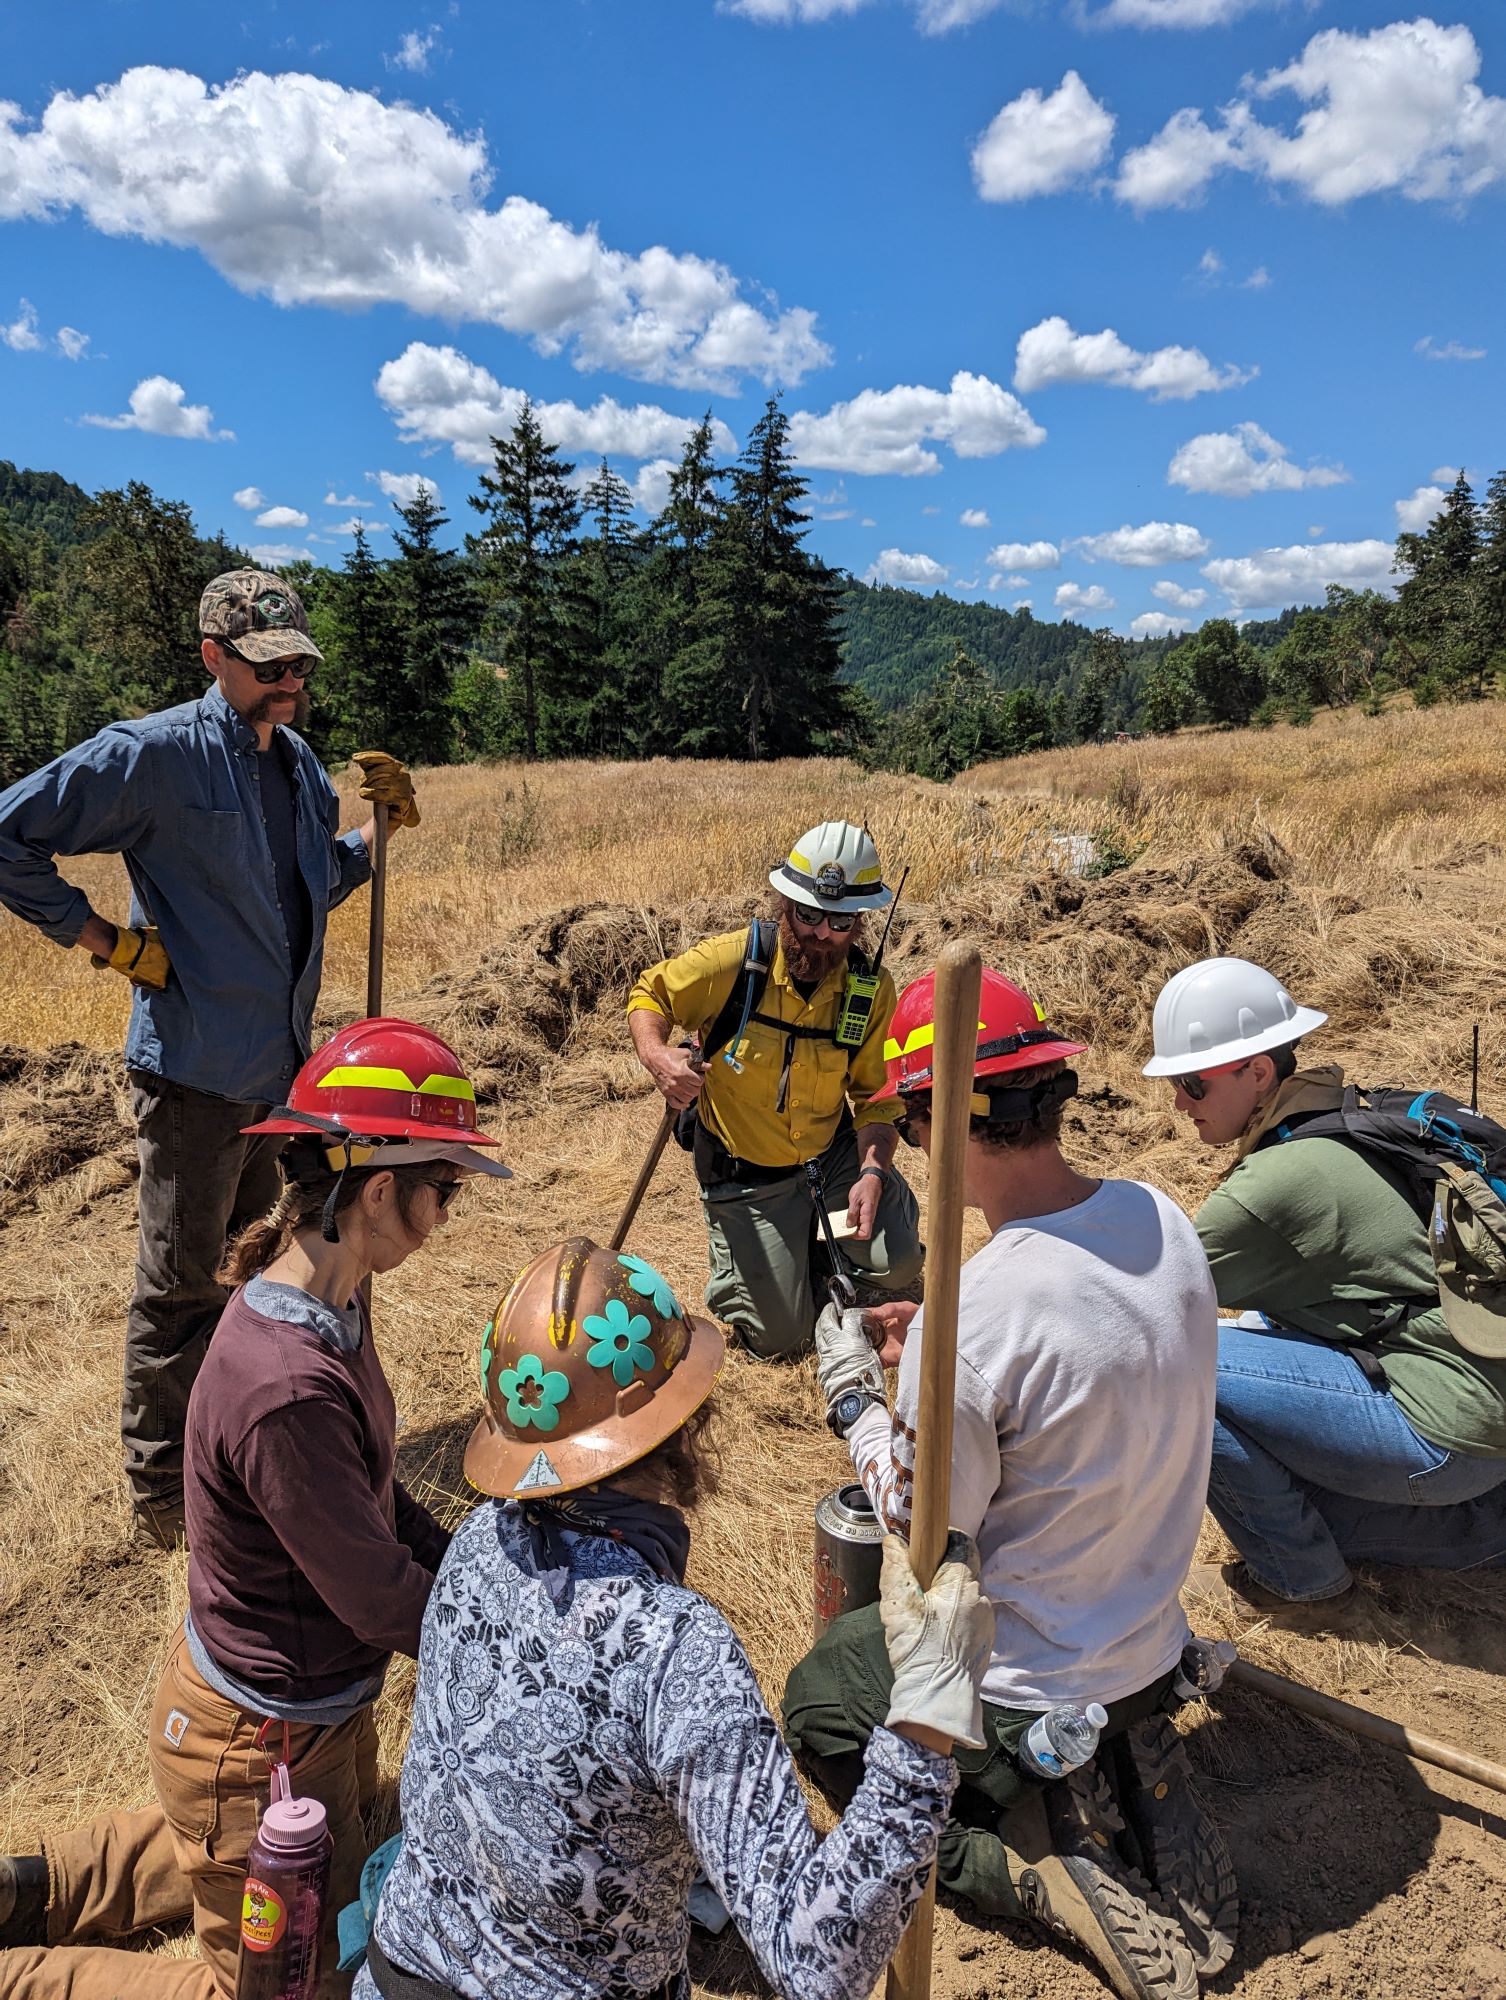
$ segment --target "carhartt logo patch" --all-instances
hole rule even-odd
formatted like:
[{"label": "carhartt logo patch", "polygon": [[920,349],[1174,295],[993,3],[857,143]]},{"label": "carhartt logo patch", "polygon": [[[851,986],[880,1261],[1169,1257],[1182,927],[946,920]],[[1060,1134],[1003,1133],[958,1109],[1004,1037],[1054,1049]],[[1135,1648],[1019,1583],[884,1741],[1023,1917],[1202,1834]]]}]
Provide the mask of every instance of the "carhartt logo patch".
[{"label": "carhartt logo patch", "polygon": [[562,1480],[545,1452],[539,1451],[518,1484],[516,1491],[520,1492],[561,1486]]},{"label": "carhartt logo patch", "polygon": [[170,1711],[163,1728],[163,1736],[172,1748],[180,1747],[183,1737],[191,1722],[190,1716],[181,1710],[175,1708]]}]

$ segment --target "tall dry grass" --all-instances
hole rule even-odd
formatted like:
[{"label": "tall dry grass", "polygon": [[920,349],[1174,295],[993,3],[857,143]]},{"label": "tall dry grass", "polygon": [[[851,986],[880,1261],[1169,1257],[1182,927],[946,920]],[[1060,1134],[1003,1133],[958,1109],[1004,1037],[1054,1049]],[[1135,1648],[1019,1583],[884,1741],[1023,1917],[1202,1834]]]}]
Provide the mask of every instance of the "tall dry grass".
[{"label": "tall dry grass", "polygon": [[[656,1121],[657,1103],[627,1050],[620,1003],[643,956],[707,925],[737,923],[796,834],[832,814],[870,822],[888,864],[913,870],[893,948],[900,976],[921,969],[946,934],[976,936],[991,962],[1027,981],[1060,1024],[1092,1044],[1067,1139],[1084,1165],[1154,1180],[1194,1206],[1220,1170],[1173,1119],[1167,1093],[1140,1077],[1155,990],[1180,963],[1230,946],[1263,958],[1333,1018],[1328,1047],[1372,1079],[1463,1082],[1471,1020],[1484,1022],[1486,1108],[1506,1105],[1506,1036],[1499,1031],[1506,942],[1499,818],[1506,775],[1506,716],[1487,708],[1069,752],[987,768],[950,789],[825,762],[472,768],[421,774],[424,825],[392,842],[386,1003],[441,1024],[483,1076],[516,1181],[466,1193],[431,1248],[379,1285],[378,1336],[398,1401],[404,1478],[452,1519],[469,1504],[460,1471],[480,1328],[521,1263],[566,1233],[608,1233]],[[115,1063],[126,1003],[123,984],[0,918],[0,1042],[39,1052],[77,1041],[82,1053],[27,1062],[0,1050],[0,1681],[14,1693],[0,1755],[0,1850],[148,1791],[142,1744],[158,1663],[182,1609],[184,1563],[133,1549],[119,1480],[116,1423],[120,1342],[134,1249],[131,1149]],[[771,1700],[808,1640],[811,1505],[845,1474],[845,1456],[823,1427],[811,1366],[773,1369],[733,1358],[719,1393],[729,1482],[698,1523],[692,1578],[734,1618]],[[1506,1662],[1498,1578],[1375,1582],[1372,1630],[1354,1643],[1243,1634],[1253,1658],[1506,1755],[1496,1670]],[[672,1149],[635,1228],[634,1243],[691,1299],[705,1283],[704,1238],[689,1164]],[[1003,1988],[1079,2000],[1098,1988],[1066,1961],[991,1941],[992,1956],[942,1989],[957,1999]],[[334,913],[323,1011],[331,1020],[358,1012],[364,991],[367,897]],[[1050,868],[1053,835],[1107,828],[1139,859],[1106,882],[1084,885]],[[400,1762],[412,1674],[399,1665],[380,1709],[386,1773]],[[124,910],[120,864],[94,859],[66,867],[107,915]],[[1229,1734],[1201,1730],[1203,1766],[1242,1785]],[[943,1948],[972,1966],[979,1935],[943,1913]],[[1307,1988],[1256,1977],[1223,1990],[1289,2000]],[[1259,1726],[1284,1759],[1302,1739],[1265,1714]],[[747,1979],[725,1956],[703,1971],[718,1992]],[[1355,1762],[1356,1812],[1363,1812],[1365,1765]]]}]

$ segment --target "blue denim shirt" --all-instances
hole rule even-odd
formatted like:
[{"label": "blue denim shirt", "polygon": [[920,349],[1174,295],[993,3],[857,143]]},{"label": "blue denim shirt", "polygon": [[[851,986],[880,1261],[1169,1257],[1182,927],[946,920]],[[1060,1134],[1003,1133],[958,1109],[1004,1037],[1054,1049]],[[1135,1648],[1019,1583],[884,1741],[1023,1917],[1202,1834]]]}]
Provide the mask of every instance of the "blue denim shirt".
[{"label": "blue denim shirt", "polygon": [[339,806],[332,784],[314,752],[294,731],[279,729],[295,775],[298,863],[313,915],[311,948],[303,966],[292,965],[261,811],[256,736],[213,684],[200,700],[108,727],[0,794],[0,903],[64,947],[75,945],[91,908],[85,894],[60,878],[54,857],[103,852],[121,853],[132,884],[130,923],[155,922],[173,968],[163,991],[135,988],[125,1050],[126,1064],[235,1102],[280,1102],[310,1047],[328,911],[370,877],[370,856],[358,831],[338,836]]}]

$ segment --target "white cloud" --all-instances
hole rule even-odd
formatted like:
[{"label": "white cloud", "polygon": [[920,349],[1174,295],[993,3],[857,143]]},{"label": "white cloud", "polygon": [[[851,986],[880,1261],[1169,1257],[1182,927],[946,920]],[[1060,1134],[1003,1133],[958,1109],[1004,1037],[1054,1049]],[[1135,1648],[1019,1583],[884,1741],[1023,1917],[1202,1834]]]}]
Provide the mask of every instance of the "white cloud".
[{"label": "white cloud", "polygon": [[1033,610],[1033,600],[1028,597],[1022,597],[1014,600],[1012,609],[1016,612]]},{"label": "white cloud", "polygon": [[1444,465],[1434,469],[1430,476],[1433,482],[1451,487],[1459,476],[1462,468],[1454,466]]},{"label": "white cloud", "polygon": [[1067,70],[1057,90],[1048,96],[1032,87],[1004,106],[975,144],[971,158],[976,187],[983,200],[1009,202],[1059,192],[1084,180],[1108,159],[1116,120],[1092,95],[1076,70]]},{"label": "white cloud", "polygon": [[1258,370],[1242,370],[1231,364],[1216,367],[1199,349],[1173,345],[1145,352],[1132,349],[1111,327],[1095,334],[1077,334],[1066,319],[1055,314],[1022,333],[1017,345],[1014,387],[1026,393],[1058,383],[1098,383],[1148,392],[1154,401],[1185,400],[1203,393],[1224,391],[1246,384]]},{"label": "white cloud", "polygon": [[1318,540],[1327,532],[1325,524],[1313,524],[1308,527],[1307,532],[1310,540]]},{"label": "white cloud", "polygon": [[1299,466],[1286,457],[1286,448],[1256,424],[1246,422],[1225,433],[1212,433],[1196,436],[1178,449],[1168,467],[1167,482],[1192,491],[1239,498],[1270,491],[1294,491],[1349,482],[1350,476],[1342,467]]},{"label": "white cloud", "polygon": [[1266,289],[1274,282],[1267,268],[1263,265],[1255,268],[1241,283],[1242,289],[1261,290]]},{"label": "white cloud", "polygon": [[970,591],[978,589],[980,578],[975,577],[954,579],[953,588],[957,590],[966,590]]},{"label": "white cloud", "polygon": [[1321,602],[1328,583],[1335,582],[1353,588],[1385,588],[1391,585],[1392,543],[1376,539],[1351,542],[1264,549],[1242,558],[1216,559],[1204,565],[1201,573],[1240,611],[1278,609],[1292,603]]},{"label": "white cloud", "polygon": [[631,484],[635,506],[649,517],[657,516],[668,505],[671,476],[676,469],[678,460],[660,457],[643,464]]},{"label": "white cloud", "polygon": [[[1331,28],[1313,36],[1295,62],[1242,85],[1242,95],[1218,113],[1215,127],[1195,108],[1182,108],[1150,142],[1124,156],[1115,190],[1121,198],[1141,210],[1191,203],[1220,169],[1244,171],[1328,207],[1391,191],[1414,201],[1467,199],[1506,178],[1506,100],[1485,95],[1477,82],[1482,55],[1468,26],[1443,26],[1426,17],[1359,32]],[[1291,131],[1259,120],[1251,103],[1290,94],[1305,106]]]},{"label": "white cloud", "polygon": [[986,560],[989,565],[1001,571],[1032,571],[1060,567],[1061,551],[1055,543],[1042,540],[1029,543],[1011,542],[1001,543],[989,551]]},{"label": "white cloud", "polygon": [[277,505],[257,514],[255,521],[255,526],[270,529],[306,528],[310,522],[307,512],[285,505]]},{"label": "white cloud", "polygon": [[969,508],[964,510],[960,516],[960,525],[971,528],[986,528],[991,526],[990,518],[986,510],[979,508]]},{"label": "white cloud", "polygon": [[915,476],[939,472],[942,460],[922,441],[944,442],[958,458],[982,458],[1014,448],[1035,448],[1047,435],[1016,397],[986,377],[959,370],[946,391],[904,384],[887,390],[866,389],[822,414],[797,410],[790,419],[789,443],[794,456],[805,466],[852,473]]},{"label": "white cloud", "polygon": [[984,18],[1003,4],[1005,0],[917,0],[917,24],[924,34],[941,34]]},{"label": "white cloud", "polygon": [[233,504],[244,511],[253,512],[259,511],[268,505],[265,495],[258,487],[252,485],[236,490],[232,496]]},{"label": "white cloud", "polygon": [[79,421],[92,426],[121,430],[136,430],[155,435],[203,441],[234,441],[234,431],[213,431],[213,413],[207,405],[187,405],[183,386],[162,375],[142,379],[130,393],[127,412],[114,416],[86,414]]},{"label": "white cloud", "polygon": [[867,528],[875,528],[878,524],[875,518],[864,516],[860,522],[860,526]]},{"label": "white cloud", "polygon": [[853,14],[866,4],[868,0],[721,0],[721,10],[764,24],[788,24],[818,22],[842,15]]},{"label": "white cloud", "polygon": [[922,553],[905,553],[896,548],[882,550],[865,574],[864,582],[897,585],[938,585],[946,581],[949,572],[947,567]]},{"label": "white cloud", "polygon": [[437,504],[441,499],[440,490],[434,480],[421,473],[396,473],[380,469],[375,475],[376,482],[383,494],[397,506],[411,508],[421,490],[427,490]]},{"label": "white cloud", "polygon": [[1159,612],[1148,612],[1136,616],[1130,623],[1130,630],[1133,636],[1139,638],[1153,638],[1162,637],[1192,629],[1198,621],[1184,615]]},{"label": "white cloud", "polygon": [[16,352],[31,352],[43,350],[45,342],[39,331],[37,310],[29,300],[21,298],[17,318],[7,325],[0,325],[0,341]]},{"label": "white cloud", "polygon": [[32,127],[15,104],[0,104],[0,219],[54,220],[75,211],[101,233],[199,251],[237,290],[281,303],[353,310],[396,303],[421,315],[496,325],[576,364],[699,389],[731,391],[745,375],[791,384],[830,358],[808,310],[750,302],[738,278],[721,263],[657,245],[632,254],[605,245],[594,226],[576,228],[515,193],[488,207],[494,176],[483,137],[454,130],[434,113],[309,75],[247,73],[217,88],[184,71],[141,66],[85,95],[57,92]]},{"label": "white cloud", "polygon": [[1109,0],[1108,7],[1094,19],[1104,24],[1159,28],[1183,28],[1198,29],[1230,23],[1258,6],[1273,4],[1273,0]]},{"label": "white cloud", "polygon": [[1116,600],[1101,586],[1096,584],[1085,587],[1068,581],[1057,588],[1054,595],[1054,605],[1069,616],[1107,611],[1114,608]]},{"label": "white cloud", "polygon": [[371,508],[375,503],[371,500],[354,495],[338,496],[332,486],[324,497],[324,505],[337,508]]},{"label": "white cloud", "polygon": [[[448,444],[460,462],[481,465],[492,463],[491,437],[511,431],[526,400],[525,390],[502,385],[490,372],[454,348],[413,341],[401,356],[382,365],[375,382],[377,394],[396,420],[399,437],[406,443]],[[670,414],[656,405],[624,406],[604,396],[588,409],[569,401],[534,402],[534,411],[546,438],[567,452],[641,459],[679,454],[698,419]],[[714,448],[725,456],[736,452],[736,440],[719,419],[712,426]]]},{"label": "white cloud", "polygon": [[75,362],[83,359],[91,341],[90,335],[68,325],[59,327],[56,338],[59,350],[68,361]]},{"label": "white cloud", "polygon": [[1394,505],[1398,531],[1420,533],[1424,531],[1443,506],[1448,496],[1445,489],[1438,485],[1424,485],[1416,488],[1409,498],[1397,500]]},{"label": "white cloud", "polygon": [[1135,528],[1127,524],[1116,530],[1095,536],[1075,539],[1065,545],[1071,552],[1090,561],[1110,561],[1133,567],[1158,567],[1168,563],[1194,560],[1208,553],[1209,543],[1201,532],[1189,524],[1152,521]]},{"label": "white cloud", "polygon": [[352,537],[358,529],[363,530],[367,536],[389,533],[388,525],[379,520],[364,520],[358,515],[353,515],[344,521],[325,524],[325,537]]},{"label": "white cloud", "polygon": [[1030,578],[1025,575],[1008,575],[1002,579],[1004,586],[1011,589],[1024,589],[1030,587]]},{"label": "white cloud", "polygon": [[426,33],[411,29],[402,36],[397,51],[383,58],[386,67],[416,73],[424,73],[428,71],[430,55],[442,39],[437,25],[432,24]]},{"label": "white cloud", "polygon": [[1415,342],[1414,351],[1430,360],[1472,362],[1486,358],[1487,349],[1477,347],[1469,347],[1454,339],[1438,344],[1430,333]]},{"label": "white cloud", "polygon": [[940,514],[941,510],[938,506],[932,505],[926,505],[919,510],[923,516],[935,516]]},{"label": "white cloud", "polygon": [[253,545],[248,551],[255,565],[264,568],[278,568],[308,554],[307,550],[286,543]]},{"label": "white cloud", "polygon": [[1162,602],[1182,611],[1191,611],[1200,608],[1207,600],[1208,592],[1200,588],[1185,588],[1170,580],[1160,580],[1152,586],[1152,595]]}]

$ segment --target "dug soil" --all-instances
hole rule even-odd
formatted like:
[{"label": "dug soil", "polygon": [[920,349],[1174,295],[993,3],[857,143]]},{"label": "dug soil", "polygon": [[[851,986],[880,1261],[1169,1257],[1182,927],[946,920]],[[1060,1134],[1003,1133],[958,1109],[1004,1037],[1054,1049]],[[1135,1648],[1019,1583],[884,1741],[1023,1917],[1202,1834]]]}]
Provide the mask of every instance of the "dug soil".
[{"label": "dug soil", "polygon": [[[119,1063],[81,1048],[0,1053],[0,1672],[11,1695],[1,1753],[0,1850],[32,1849],[41,1830],[147,1796],[143,1735],[160,1660],[182,1612],[185,1561],[133,1548],[115,1466],[120,1337],[133,1257],[134,1156]],[[1142,864],[1096,884],[1053,875],[977,885],[944,908],[913,907],[896,922],[890,961],[901,980],[960,934],[1045,999],[1053,1023],[1091,1043],[1067,1139],[1081,1165],[1156,1181],[1192,1207],[1228,1163],[1194,1149],[1160,1092],[1138,1077],[1155,990],[1181,963],[1216,950],[1262,959],[1332,1018],[1324,1048],[1367,1082],[1463,1082],[1470,1022],[1500,993],[1506,953],[1468,859],[1427,875],[1390,875],[1366,907],[1299,878],[1275,840],[1254,838],[1173,867]],[[489,1311],[523,1262],[566,1233],[607,1235],[657,1123],[657,1103],[627,1049],[620,1010],[637,969],[690,939],[747,922],[751,900],[656,910],[607,903],[573,907],[500,935],[477,959],[387,1003],[436,1025],[464,1055],[517,1179],[467,1190],[431,1249],[377,1286],[377,1331],[401,1411],[401,1474],[437,1510],[457,1519],[469,1504],[459,1459],[474,1412],[474,1352]],[[1239,1691],[1182,1716],[1200,1785],[1236,1856],[1244,1915],[1234,1964],[1207,1990],[1245,2000],[1506,2000],[1506,1799]],[[810,1363],[776,1369],[733,1357],[719,1393],[725,1486],[698,1517],[691,1575],[739,1629],[772,1704],[810,1636],[812,1507],[846,1472],[846,1457],[824,1427]],[[1505,1762],[1506,1575],[1434,1576],[1369,1572],[1355,1628],[1341,1636],[1299,1637],[1192,1608],[1198,1630],[1237,1637],[1248,1659]],[[946,2000],[1097,2000],[1106,1991],[1088,1963],[1021,1927],[938,1913],[935,1991]],[[688,1161],[671,1149],[631,1239],[691,1299],[705,1283],[704,1244]],[[380,1707],[386,1792],[370,1828],[375,1840],[396,1824],[392,1790],[406,1733],[412,1669],[398,1664]],[[764,1990],[740,1943],[696,1943],[696,1991],[724,1995]],[[1497,1035],[1487,1034],[1486,1108],[1506,1103]],[[1210,1525],[1202,1553],[1226,1553]],[[923,1161],[906,1162],[923,1197]]]}]

